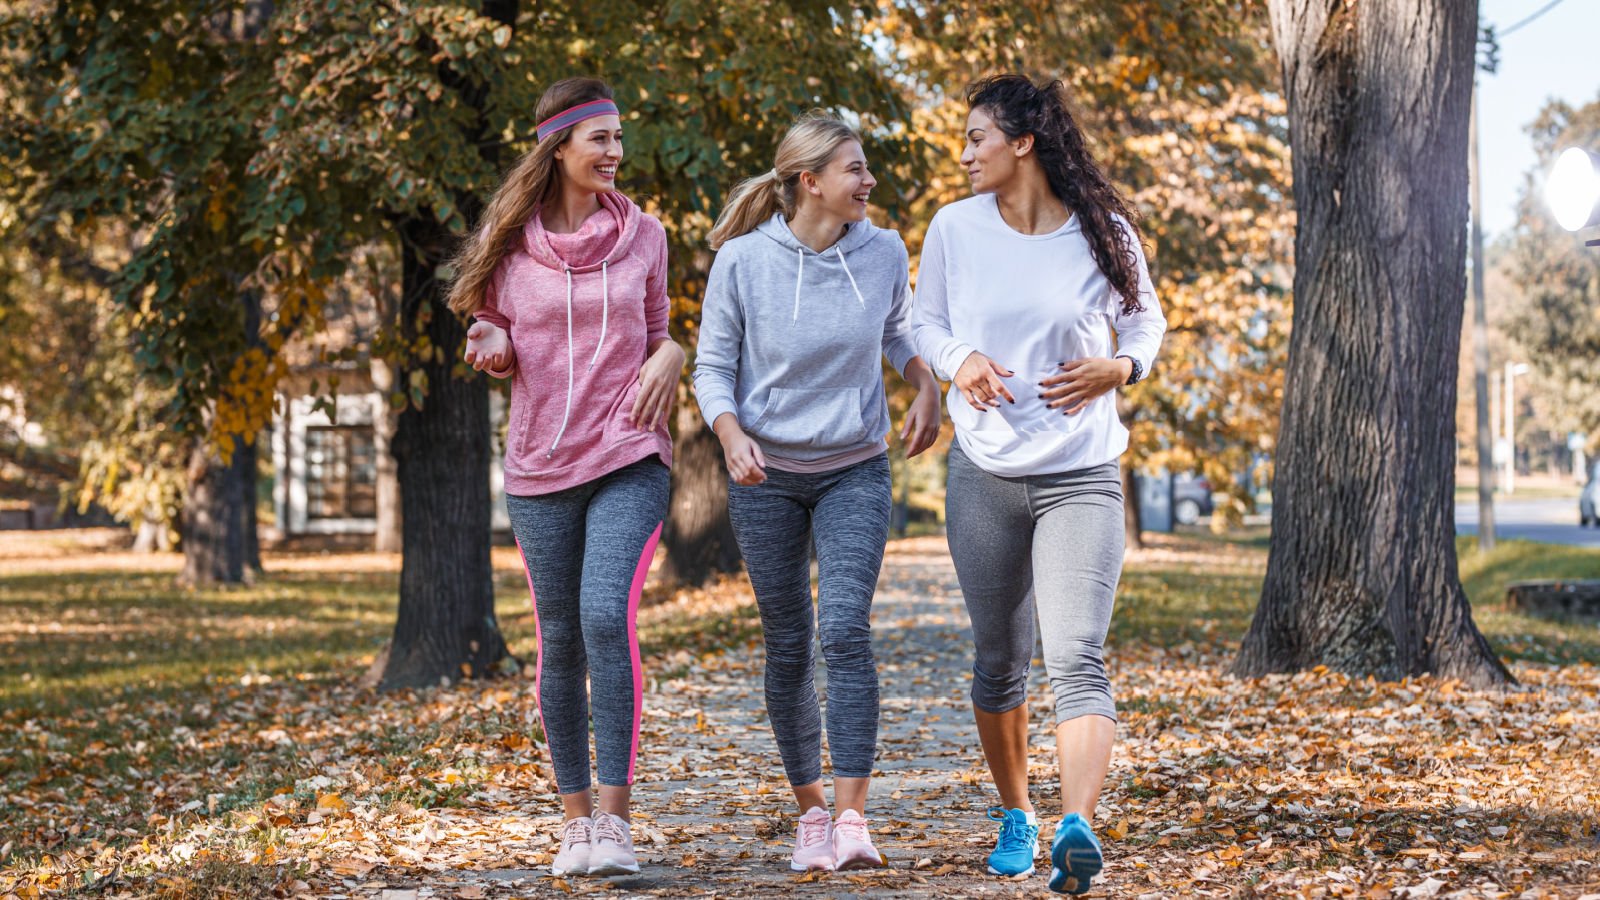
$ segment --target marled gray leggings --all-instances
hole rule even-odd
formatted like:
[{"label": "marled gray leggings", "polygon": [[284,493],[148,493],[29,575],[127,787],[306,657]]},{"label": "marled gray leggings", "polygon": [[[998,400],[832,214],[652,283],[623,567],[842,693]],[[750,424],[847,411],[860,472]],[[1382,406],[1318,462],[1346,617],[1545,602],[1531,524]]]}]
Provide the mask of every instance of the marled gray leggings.
[{"label": "marled gray leggings", "polygon": [[512,529],[523,556],[534,607],[538,653],[535,670],[535,689],[559,793],[569,794],[590,790],[590,724],[592,712],[596,765],[601,786],[627,786],[633,782],[644,691],[636,622],[642,590],[668,508],[669,469],[653,456],[568,489],[540,496],[506,496]]},{"label": "marled gray leggings", "polygon": [[1078,471],[1019,477],[1002,477],[983,471],[953,443],[949,456],[946,510],[948,543],[972,624],[975,651],[972,697],[975,707],[990,713],[1006,712],[1023,704],[1034,643],[1034,606],[1036,602],[1047,672],[1054,695],[1058,723],[1089,714],[1117,718],[1102,655],[1124,551],[1124,504],[1118,465],[1112,462]]},{"label": "marled gray leggings", "polygon": [[[814,682],[814,628],[818,632],[828,671],[827,730],[834,777],[870,777],[875,759],[879,709],[879,685],[870,636],[870,612],[888,533],[891,498],[890,468],[884,455],[830,473],[800,474],[768,468],[766,482],[755,486],[729,485],[729,511],[759,607],[766,647],[765,695],[769,717],[790,784],[806,786],[821,779],[821,714]],[[820,576],[815,608],[810,583],[810,544],[815,541]]]}]

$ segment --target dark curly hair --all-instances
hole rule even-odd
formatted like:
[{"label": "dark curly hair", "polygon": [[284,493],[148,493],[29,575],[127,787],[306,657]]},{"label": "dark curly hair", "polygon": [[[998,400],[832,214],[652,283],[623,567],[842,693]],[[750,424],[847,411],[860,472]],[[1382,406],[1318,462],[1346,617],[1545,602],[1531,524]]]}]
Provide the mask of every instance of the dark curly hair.
[{"label": "dark curly hair", "polygon": [[[1063,82],[1054,79],[1041,87],[1020,74],[990,76],[970,86],[965,97],[971,109],[983,108],[1010,141],[1029,134],[1034,137],[1033,151],[1043,168],[1052,192],[1078,215],[1094,261],[1120,297],[1124,314],[1144,309],[1139,299],[1139,280],[1136,244],[1142,240],[1133,212],[1086,149],[1082,133],[1067,106]],[[1117,215],[1128,224],[1119,228]]]}]

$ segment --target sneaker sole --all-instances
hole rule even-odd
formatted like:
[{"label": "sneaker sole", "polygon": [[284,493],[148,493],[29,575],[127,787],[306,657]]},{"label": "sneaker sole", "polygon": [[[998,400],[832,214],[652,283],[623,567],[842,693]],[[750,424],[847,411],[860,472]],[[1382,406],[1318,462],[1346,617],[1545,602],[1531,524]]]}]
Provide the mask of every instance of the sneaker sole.
[{"label": "sneaker sole", "polygon": [[1092,879],[1103,869],[1103,854],[1091,844],[1069,845],[1070,841],[1065,841],[1051,848],[1053,869],[1048,886],[1051,891],[1058,893],[1080,894],[1090,890]]},{"label": "sneaker sole", "polygon": [[855,857],[839,862],[835,867],[837,871],[842,871],[883,868],[885,864],[880,857]]},{"label": "sneaker sole", "polygon": [[797,872],[820,871],[834,871],[833,865],[816,865],[810,866],[798,864],[791,861],[789,867],[791,871]]},{"label": "sneaker sole", "polygon": [[999,871],[991,866],[987,867],[987,872],[991,875],[1012,878],[1032,875],[1036,871],[1036,867],[1030,865],[1027,869],[1014,873],[1007,873]]},{"label": "sneaker sole", "polygon": [[609,876],[639,874],[640,866],[636,863],[629,865],[614,863],[606,863],[601,865],[591,866],[587,873],[589,876],[604,877]]}]

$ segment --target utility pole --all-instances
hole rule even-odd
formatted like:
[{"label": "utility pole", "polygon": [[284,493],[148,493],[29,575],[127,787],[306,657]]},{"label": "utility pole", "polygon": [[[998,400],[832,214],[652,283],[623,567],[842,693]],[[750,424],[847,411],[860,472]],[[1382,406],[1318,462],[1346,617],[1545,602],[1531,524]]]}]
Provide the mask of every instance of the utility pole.
[{"label": "utility pole", "polygon": [[1477,534],[1479,551],[1486,553],[1494,549],[1496,536],[1493,493],[1493,444],[1490,412],[1489,359],[1485,290],[1485,271],[1481,217],[1482,206],[1478,135],[1479,131],[1477,83],[1475,78],[1470,115],[1469,171],[1471,186],[1471,235],[1474,356],[1474,385],[1476,408],[1476,431],[1479,517]]}]

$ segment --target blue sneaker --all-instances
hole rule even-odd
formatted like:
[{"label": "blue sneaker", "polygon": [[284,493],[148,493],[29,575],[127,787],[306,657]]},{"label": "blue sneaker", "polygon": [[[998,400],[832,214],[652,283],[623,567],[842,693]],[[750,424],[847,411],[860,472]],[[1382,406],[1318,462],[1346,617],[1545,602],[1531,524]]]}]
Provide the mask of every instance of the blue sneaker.
[{"label": "blue sneaker", "polygon": [[1092,878],[1102,870],[1103,860],[1101,846],[1087,822],[1078,813],[1066,815],[1056,830],[1051,853],[1052,871],[1048,886],[1051,892],[1081,894],[1090,890]]},{"label": "blue sneaker", "polygon": [[1026,813],[1019,809],[1003,810],[999,807],[991,807],[988,811],[989,818],[1000,822],[999,836],[994,850],[988,858],[988,872],[993,875],[1012,876],[1030,875],[1034,872],[1034,860],[1037,855],[1039,824],[1028,822]]}]

